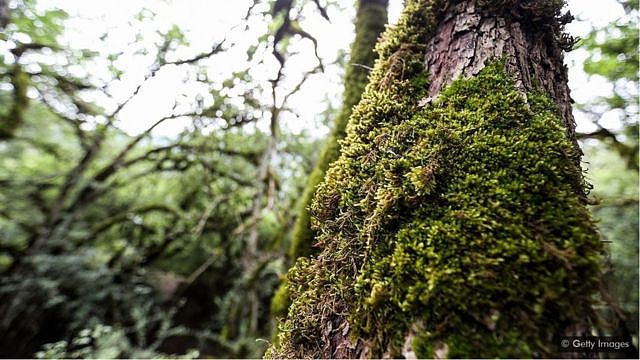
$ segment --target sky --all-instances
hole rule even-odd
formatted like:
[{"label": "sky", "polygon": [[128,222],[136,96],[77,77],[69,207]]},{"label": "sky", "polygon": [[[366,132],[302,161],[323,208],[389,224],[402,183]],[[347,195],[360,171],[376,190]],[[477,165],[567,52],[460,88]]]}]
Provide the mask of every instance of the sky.
[{"label": "sky", "polygon": [[[117,0],[109,1],[87,0],[40,0],[41,6],[62,8],[71,15],[64,41],[74,47],[97,49],[105,54],[122,52],[114,64],[124,72],[123,79],[108,86],[114,99],[100,98],[92,99],[111,109],[128,97],[147,72],[150,57],[139,53],[140,46],[132,45],[138,33],[143,37],[142,48],[160,40],[156,29],[166,29],[175,24],[185,31],[190,44],[176,53],[177,58],[187,58],[210,49],[211,45],[224,39],[241,45],[205,64],[210,78],[223,78],[247,64],[243,62],[245,47],[255,41],[256,35],[265,30],[266,23],[254,22],[247,32],[240,25],[251,0]],[[142,88],[139,95],[125,107],[120,115],[120,128],[131,134],[139,133],[157,119],[171,112],[175,105],[176,94],[181,94],[176,112],[188,108],[191,100],[207,90],[191,81],[185,81],[190,75],[180,68],[171,67],[164,70]],[[327,97],[334,106],[340,105],[342,68],[329,65],[324,73],[312,76],[298,94],[290,100],[298,116],[291,114],[284,116],[281,126],[293,132],[306,132],[320,136],[326,132],[325,120],[320,115],[327,105],[323,99]],[[354,35],[352,20],[354,16],[353,7],[345,5],[341,9],[334,7],[329,8],[330,23],[323,19],[309,6],[302,26],[318,40],[320,56],[327,64],[334,60],[341,49],[348,49]],[[574,36],[585,36],[592,26],[600,27],[624,15],[622,7],[614,0],[568,0],[568,9],[580,20],[568,25],[567,30]],[[576,50],[566,55],[573,98],[578,102],[584,102],[593,97],[607,94],[611,88],[607,82],[596,77],[587,78],[580,67],[587,55],[584,50]],[[316,62],[310,54],[311,43],[302,40],[298,45],[301,55],[292,58],[288,65],[288,88],[292,87],[303,72]],[[155,130],[155,135],[170,136],[179,133],[187,124],[179,119],[167,123]],[[273,65],[274,64],[251,65],[252,75],[265,82],[274,76]],[[402,9],[402,0],[390,0],[389,16],[391,24],[396,21]],[[104,72],[105,64],[96,64],[86,75],[105,79],[110,76]],[[131,21],[144,8],[152,9],[155,14],[154,20]],[[588,131],[587,123],[577,116],[579,130]],[[109,34],[103,43],[99,40],[105,34]]]}]

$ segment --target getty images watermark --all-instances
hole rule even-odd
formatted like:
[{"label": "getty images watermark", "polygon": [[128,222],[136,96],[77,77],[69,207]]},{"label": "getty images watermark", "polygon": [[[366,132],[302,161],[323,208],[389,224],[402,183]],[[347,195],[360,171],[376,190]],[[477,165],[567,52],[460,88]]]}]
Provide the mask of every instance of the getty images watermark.
[{"label": "getty images watermark", "polygon": [[558,341],[560,352],[586,352],[617,353],[627,353],[634,350],[634,346],[629,338],[620,337],[594,336],[568,336],[564,337],[560,337]]}]

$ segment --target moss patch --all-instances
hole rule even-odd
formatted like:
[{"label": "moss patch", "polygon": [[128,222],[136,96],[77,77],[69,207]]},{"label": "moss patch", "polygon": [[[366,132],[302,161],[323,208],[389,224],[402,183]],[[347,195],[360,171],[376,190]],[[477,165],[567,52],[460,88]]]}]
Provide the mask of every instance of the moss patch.
[{"label": "moss patch", "polygon": [[380,58],[361,102],[353,112],[339,159],[331,166],[317,192],[312,211],[322,251],[314,260],[300,259],[288,275],[292,303],[286,320],[281,325],[280,341],[266,355],[276,357],[331,357],[340,334],[349,333],[353,341],[361,340],[371,357],[398,356],[409,330],[420,335],[413,340],[413,347],[420,357],[431,357],[436,349],[445,346],[448,357],[533,357],[553,355],[553,339],[570,325],[585,319],[591,308],[591,297],[598,282],[601,244],[586,207],[581,169],[571,161],[576,151],[566,134],[554,103],[542,93],[520,94],[499,60],[491,63],[475,78],[457,80],[439,94],[438,98],[421,107],[427,80],[422,67],[423,44],[438,15],[430,9],[442,9],[439,1],[408,1],[404,15],[379,48]]},{"label": "moss patch", "polygon": [[273,296],[271,301],[270,308],[271,314],[278,315],[285,315],[290,304],[288,285],[285,280],[277,289]]}]

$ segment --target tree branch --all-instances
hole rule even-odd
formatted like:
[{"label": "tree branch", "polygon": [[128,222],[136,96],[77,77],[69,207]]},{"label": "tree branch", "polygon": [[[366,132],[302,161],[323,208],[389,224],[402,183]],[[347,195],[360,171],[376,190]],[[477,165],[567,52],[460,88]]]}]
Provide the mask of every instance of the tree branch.
[{"label": "tree branch", "polygon": [[164,64],[169,65],[175,65],[192,64],[204,59],[206,59],[222,51],[222,47],[226,40],[226,39],[221,42],[217,44],[212,47],[211,51],[197,55],[197,56],[187,59],[175,61],[167,62]]}]

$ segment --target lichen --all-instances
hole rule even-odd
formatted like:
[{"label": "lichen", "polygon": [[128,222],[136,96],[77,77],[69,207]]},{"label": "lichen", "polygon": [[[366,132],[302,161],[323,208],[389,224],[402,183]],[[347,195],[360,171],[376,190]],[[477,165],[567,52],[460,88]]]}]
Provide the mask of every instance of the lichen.
[{"label": "lichen", "polygon": [[410,0],[397,26],[387,33],[384,43],[378,46],[380,56],[360,104],[353,110],[339,159],[332,164],[318,190],[312,206],[312,220],[318,229],[317,240],[322,250],[314,259],[301,258],[287,275],[292,302],[286,320],[281,323],[278,345],[271,348],[266,357],[333,357],[342,334],[349,334],[352,344],[361,344],[369,357],[399,356],[408,333],[418,333],[413,342],[413,350],[421,357],[433,357],[435,349],[444,349],[447,357],[537,357],[554,355],[553,335],[562,334],[568,326],[584,321],[591,309],[591,299],[600,276],[600,240],[585,205],[585,185],[580,168],[572,161],[577,150],[568,138],[556,105],[542,92],[521,93],[505,70],[503,60],[495,59],[473,78],[456,80],[435,98],[424,102],[427,79],[423,69],[424,41],[439,15],[434,10],[443,8],[439,1]]}]

